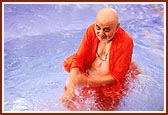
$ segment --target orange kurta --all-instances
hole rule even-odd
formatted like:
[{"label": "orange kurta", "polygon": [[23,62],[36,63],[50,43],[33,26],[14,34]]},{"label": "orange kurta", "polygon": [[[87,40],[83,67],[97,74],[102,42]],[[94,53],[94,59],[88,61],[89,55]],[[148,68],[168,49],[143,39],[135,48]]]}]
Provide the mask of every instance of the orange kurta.
[{"label": "orange kurta", "polygon": [[[133,50],[133,41],[130,35],[120,27],[119,27],[112,41],[112,44],[110,48],[109,60],[109,64],[110,74],[115,78],[116,82],[116,84],[113,84],[104,86],[100,86],[98,89],[107,97],[114,98],[119,98],[117,97],[121,96],[121,88],[127,72],[129,68],[131,61]],[[86,32],[81,43],[79,48],[76,53],[72,56],[68,57],[64,63],[64,69],[69,72],[72,69],[70,68],[79,67],[82,72],[86,72],[87,69],[89,69],[96,56],[96,52],[98,47],[99,41],[95,33],[94,26],[94,24],[93,24],[88,27]]]}]

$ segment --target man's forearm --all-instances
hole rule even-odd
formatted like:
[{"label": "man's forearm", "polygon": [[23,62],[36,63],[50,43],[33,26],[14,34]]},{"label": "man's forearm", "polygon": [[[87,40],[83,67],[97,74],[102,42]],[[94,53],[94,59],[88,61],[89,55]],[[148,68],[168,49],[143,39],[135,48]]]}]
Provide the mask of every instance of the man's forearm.
[{"label": "man's forearm", "polygon": [[112,84],[116,83],[116,81],[113,76],[109,75],[104,75],[106,76],[91,77],[88,77],[88,84],[91,85],[103,85]]},{"label": "man's forearm", "polygon": [[79,79],[78,76],[80,73],[80,69],[78,68],[72,68],[70,71],[70,75],[67,80],[66,87],[67,85],[67,89],[73,90],[78,84]]}]

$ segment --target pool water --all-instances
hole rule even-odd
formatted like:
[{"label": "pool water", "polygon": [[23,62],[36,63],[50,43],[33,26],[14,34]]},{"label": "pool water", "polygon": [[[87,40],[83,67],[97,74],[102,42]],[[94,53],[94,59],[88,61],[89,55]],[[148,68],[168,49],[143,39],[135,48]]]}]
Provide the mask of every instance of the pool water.
[{"label": "pool water", "polygon": [[97,12],[100,8],[107,7],[115,8],[118,12],[121,26],[132,35],[134,42],[134,47],[133,60],[137,63],[139,70],[143,72],[137,76],[129,85],[129,89],[126,96],[123,97],[118,107],[117,111],[164,111],[164,44],[164,11],[165,7],[164,4],[4,4],[4,37],[3,41],[4,49],[4,74],[3,78],[4,90],[4,101],[3,103],[4,111],[69,111],[59,103],[59,98],[63,93],[66,80],[68,73],[64,71],[62,65],[65,58],[73,54],[78,48],[84,34],[85,30],[90,24],[95,22],[95,17]]}]

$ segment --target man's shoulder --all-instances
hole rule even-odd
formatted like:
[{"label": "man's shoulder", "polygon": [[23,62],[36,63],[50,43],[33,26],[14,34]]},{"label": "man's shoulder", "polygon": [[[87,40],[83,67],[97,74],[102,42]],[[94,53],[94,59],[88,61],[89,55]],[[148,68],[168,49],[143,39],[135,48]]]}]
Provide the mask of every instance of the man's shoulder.
[{"label": "man's shoulder", "polygon": [[120,27],[119,28],[119,33],[124,35],[125,36],[131,37],[131,36],[124,28]]},{"label": "man's shoulder", "polygon": [[95,24],[90,24],[87,28],[87,33],[92,36],[96,35],[95,34],[95,28],[94,30]]},{"label": "man's shoulder", "polygon": [[93,23],[89,25],[88,28],[89,29],[94,29],[95,24]]},{"label": "man's shoulder", "polygon": [[132,36],[129,34],[131,33],[129,33],[121,27],[119,27],[119,34],[122,40],[123,39],[127,41],[131,41],[129,42],[133,41]]},{"label": "man's shoulder", "polygon": [[94,28],[95,24],[90,24],[87,28],[87,30],[92,31],[94,31]]}]

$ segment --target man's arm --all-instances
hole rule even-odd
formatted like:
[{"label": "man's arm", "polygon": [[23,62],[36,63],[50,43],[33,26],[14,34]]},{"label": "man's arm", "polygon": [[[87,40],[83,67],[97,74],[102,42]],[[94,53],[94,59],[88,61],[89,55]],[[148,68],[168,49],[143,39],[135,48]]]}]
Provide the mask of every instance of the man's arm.
[{"label": "man's arm", "polygon": [[87,77],[87,84],[92,85],[103,85],[112,84],[116,83],[116,82],[112,75],[109,74],[107,75],[95,77]]},{"label": "man's arm", "polygon": [[67,85],[66,85],[69,90],[72,90],[77,86],[89,84],[90,85],[103,85],[112,84],[116,83],[116,81],[113,76],[109,74],[107,75],[100,76],[94,77],[92,77],[86,73],[81,73],[79,68],[72,68],[70,72],[70,75],[67,81]]},{"label": "man's arm", "polygon": [[67,81],[66,85],[67,89],[72,90],[76,87],[78,79],[78,74],[80,73],[80,69],[78,68],[73,68],[70,70],[70,74],[67,80]]},{"label": "man's arm", "polygon": [[81,85],[85,85],[88,84],[88,74],[83,72],[81,72],[80,68],[72,68],[70,71],[70,76],[68,77],[66,85],[67,89],[72,90],[76,89],[74,88]]}]

